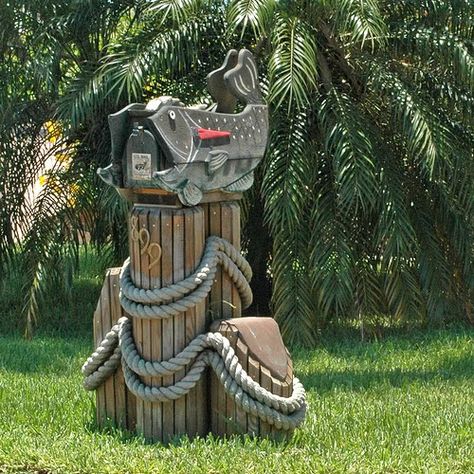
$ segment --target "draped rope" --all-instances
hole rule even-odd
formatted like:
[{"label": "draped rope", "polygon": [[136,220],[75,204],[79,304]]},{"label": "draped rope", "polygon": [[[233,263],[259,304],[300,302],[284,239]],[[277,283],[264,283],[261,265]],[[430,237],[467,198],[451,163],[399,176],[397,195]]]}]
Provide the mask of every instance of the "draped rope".
[{"label": "draped rope", "polygon": [[227,273],[239,292],[243,308],[247,308],[252,302],[252,292],[249,284],[252,274],[250,265],[228,241],[212,235],[206,241],[205,249],[197,271],[182,281],[163,288],[147,290],[135,286],[130,276],[130,258],[125,261],[120,276],[120,301],[124,310],[133,317],[151,319],[163,319],[175,316],[192,308],[204,300],[212,289],[215,275],[219,265]]},{"label": "draped rope", "polygon": [[[225,391],[243,411],[256,416],[279,429],[290,430],[300,425],[304,419],[306,408],[304,388],[297,378],[293,378],[293,393],[289,398],[276,395],[262,387],[249,376],[240,363],[228,339],[220,333],[208,333],[199,335],[189,343],[185,349],[175,356],[166,361],[153,361],[142,358],[137,349],[133,338],[132,321],[127,317],[122,317],[109,331],[94,352],[83,365],[84,387],[88,390],[94,390],[105,382],[122,365],[125,382],[129,390],[141,399],[151,402],[167,402],[182,397],[195,387],[207,366],[212,367]],[[237,287],[244,308],[251,304],[252,295],[248,282],[252,276],[249,264],[230,243],[218,237],[212,236],[207,239],[204,253],[198,268],[193,274],[179,282],[164,288],[148,290],[136,287],[133,283],[130,274],[129,259],[125,262],[120,275],[120,301],[124,310],[134,317],[151,319],[172,317],[194,307],[206,298],[212,286],[218,265],[222,266]],[[154,387],[141,382],[139,376],[161,377],[174,374],[187,367],[187,373],[175,385]]]}]

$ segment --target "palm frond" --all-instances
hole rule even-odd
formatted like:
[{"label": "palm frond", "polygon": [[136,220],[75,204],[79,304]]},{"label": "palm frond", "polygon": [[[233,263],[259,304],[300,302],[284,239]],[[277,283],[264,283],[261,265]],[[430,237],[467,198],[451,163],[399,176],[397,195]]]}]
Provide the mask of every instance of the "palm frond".
[{"label": "palm frond", "polygon": [[232,33],[239,29],[241,30],[240,38],[243,38],[248,28],[251,27],[254,38],[259,38],[268,32],[268,22],[271,21],[276,5],[274,0],[233,0],[229,5],[227,11],[227,20]]},{"label": "palm frond", "polygon": [[211,16],[198,19],[191,19],[178,27],[158,34],[145,33],[137,36],[126,44],[114,46],[115,51],[106,56],[100,69],[100,73],[108,82],[108,94],[113,94],[116,98],[131,102],[141,97],[143,88],[151,74],[161,75],[182,74],[196,64],[197,58],[196,51],[205,45],[204,40],[208,32],[218,29],[215,19]]},{"label": "palm frond", "polygon": [[158,25],[160,26],[168,23],[175,26],[179,26],[188,21],[191,17],[195,18],[198,13],[202,11],[206,4],[212,3],[208,0],[150,0],[144,6],[143,13],[153,12],[153,13],[158,14],[156,18]]},{"label": "palm frond", "polygon": [[291,233],[281,230],[274,240],[272,264],[273,282],[272,308],[273,314],[279,325],[285,341],[297,342],[306,345],[314,345],[317,331],[316,318],[318,313],[316,301],[308,273],[307,252],[309,237],[305,226],[301,226],[298,233]]},{"label": "palm frond", "polygon": [[335,180],[337,188],[337,201],[343,212],[353,211],[357,213],[360,208],[365,212],[374,207],[378,197],[378,184],[375,173],[375,159],[372,142],[368,134],[370,128],[366,120],[360,113],[359,109],[353,105],[352,100],[345,94],[333,88],[321,104],[318,116],[325,139],[325,151],[332,159]]},{"label": "palm frond", "polygon": [[407,145],[407,151],[409,156],[419,161],[426,173],[430,176],[438,172],[439,168],[447,164],[446,160],[450,155],[452,139],[450,139],[449,132],[434,113],[430,111],[430,107],[396,74],[373,64],[373,69],[369,78],[369,83],[373,90],[387,98],[393,120],[402,132]]},{"label": "palm frond", "polygon": [[276,45],[269,60],[268,71],[270,84],[269,93],[269,99],[277,110],[283,103],[288,111],[294,107],[303,108],[310,103],[312,95],[316,89],[318,73],[317,68],[317,54],[316,43],[313,29],[301,19],[276,15],[275,24],[271,41]]},{"label": "palm frond", "polygon": [[471,0],[410,0],[401,2],[397,0],[385,0],[382,4],[382,8],[384,15],[391,23],[398,24],[402,23],[408,19],[418,23],[420,27],[424,27],[435,28],[441,31],[448,31],[471,41],[474,37],[474,26],[472,23],[472,16],[474,12],[474,6]]},{"label": "palm frond", "polygon": [[373,0],[364,1],[356,0],[332,0],[330,3],[332,10],[337,12],[334,19],[335,25],[341,36],[347,36],[350,43],[358,45],[362,49],[368,44],[373,51],[376,46],[385,45],[387,34],[387,27],[380,9],[380,2]]},{"label": "palm frond", "polygon": [[449,77],[455,79],[460,86],[465,86],[468,90],[472,90],[474,86],[474,59],[467,46],[458,36],[447,31],[438,31],[432,28],[425,28],[418,25],[411,25],[400,28],[394,32],[394,37],[397,41],[397,45],[402,53],[409,53],[420,60],[423,65],[430,61],[440,74],[449,74]]},{"label": "palm frond", "polygon": [[306,122],[307,118],[304,113],[298,113],[291,117],[287,117],[283,112],[273,124],[267,155],[265,159],[265,170],[262,191],[265,201],[266,217],[271,229],[276,233],[283,228],[293,231],[299,226],[300,220],[299,216],[312,191],[309,186],[312,173],[310,160],[306,158],[310,151],[310,143]]},{"label": "palm frond", "polygon": [[340,317],[348,316],[347,312],[354,300],[355,291],[354,274],[355,255],[351,246],[350,223],[340,213],[337,206],[337,200],[333,174],[329,157],[325,156],[320,162],[320,178],[316,185],[317,194],[312,207],[311,216],[311,221],[310,263],[312,287],[314,288],[322,314],[326,319],[331,316]]},{"label": "palm frond", "polygon": [[386,157],[383,161],[382,182],[382,193],[384,200],[378,224],[377,237],[381,253],[381,269],[385,276],[385,292],[391,312],[398,318],[404,319],[415,318],[420,312],[422,305],[422,299],[417,274],[417,257],[419,249],[419,243],[410,216],[411,201],[407,191],[408,187],[406,183],[405,169],[403,159],[395,156]]}]

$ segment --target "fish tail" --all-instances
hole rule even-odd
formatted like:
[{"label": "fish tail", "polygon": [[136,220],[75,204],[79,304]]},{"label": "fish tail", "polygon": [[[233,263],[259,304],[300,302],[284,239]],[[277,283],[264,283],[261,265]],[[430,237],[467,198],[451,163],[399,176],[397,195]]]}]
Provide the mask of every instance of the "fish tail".
[{"label": "fish tail", "polygon": [[262,95],[260,89],[256,64],[252,53],[246,49],[241,49],[239,52],[237,63],[235,67],[224,74],[224,81],[234,96],[241,100],[246,104],[263,104]]}]

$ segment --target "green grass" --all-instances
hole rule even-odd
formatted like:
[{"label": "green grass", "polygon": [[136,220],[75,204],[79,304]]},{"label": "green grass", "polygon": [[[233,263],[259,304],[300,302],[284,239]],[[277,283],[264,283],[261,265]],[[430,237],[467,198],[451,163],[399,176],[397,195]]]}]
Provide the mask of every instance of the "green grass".
[{"label": "green grass", "polygon": [[0,286],[0,434],[0,472],[75,473],[129,472],[134,473],[283,473],[287,472],[370,473],[474,473],[474,351],[472,331],[465,327],[425,331],[389,327],[384,332],[390,337],[378,342],[359,342],[353,328],[346,328],[323,338],[316,350],[293,350],[295,369],[308,391],[309,411],[306,423],[288,443],[279,443],[240,437],[224,440],[209,437],[192,441],[182,437],[167,447],[148,444],[141,438],[112,429],[99,431],[94,424],[94,395],[83,390],[80,367],[91,350],[92,315],[103,279],[102,263],[92,253],[81,256],[82,272],[77,276],[69,294],[59,293],[44,301],[37,335],[31,342],[21,339],[23,323],[18,316],[20,283],[13,278]]},{"label": "green grass", "polygon": [[280,444],[247,438],[179,440],[167,447],[147,444],[143,439],[111,429],[99,432],[94,425],[94,395],[81,390],[80,366],[91,348],[88,338],[64,338],[41,336],[28,343],[15,335],[0,337],[0,472],[60,472],[201,473],[251,473],[376,472],[465,473],[474,472],[474,352],[472,335],[465,327],[392,337],[386,341],[364,343],[351,339],[345,341],[325,340],[315,351],[294,350],[296,371],[308,390],[309,410],[307,421],[290,442]]}]

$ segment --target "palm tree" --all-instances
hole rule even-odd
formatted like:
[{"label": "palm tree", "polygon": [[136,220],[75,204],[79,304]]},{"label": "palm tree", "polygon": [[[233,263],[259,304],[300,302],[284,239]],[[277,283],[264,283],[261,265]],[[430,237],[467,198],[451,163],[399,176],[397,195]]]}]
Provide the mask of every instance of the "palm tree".
[{"label": "palm tree", "polygon": [[[117,200],[95,182],[93,169],[107,160],[108,144],[104,117],[121,105],[157,94],[176,95],[189,102],[209,100],[202,88],[204,75],[218,64],[229,46],[249,47],[257,57],[271,115],[271,139],[257,185],[249,200],[248,247],[259,252],[260,283],[268,269],[273,281],[272,310],[288,341],[313,344],[319,330],[334,319],[366,319],[380,314],[403,321],[439,322],[453,318],[473,321],[473,163],[474,7],[470,1],[304,0],[234,0],[228,3],[214,0],[109,1],[91,0],[43,12],[47,21],[39,27],[28,26],[40,47],[29,51],[31,69],[47,77],[51,84],[37,95],[49,97],[50,114],[61,122],[65,142],[73,156],[72,165],[63,175],[61,182],[80,180],[84,195],[75,198],[75,206],[82,205],[82,214],[94,214],[97,243],[114,234],[121,210]],[[261,208],[271,239],[260,239],[259,246],[252,246],[252,229],[262,224],[259,212]],[[54,229],[41,247],[45,251],[60,228],[48,225]],[[26,254],[43,261],[34,247],[35,234]],[[18,2],[25,11],[34,11],[34,2]],[[272,253],[261,243],[273,242]],[[59,208],[66,212],[69,198]],[[61,245],[50,255],[61,255]]]},{"label": "palm tree", "polygon": [[355,318],[383,314],[399,319],[434,322],[455,317],[474,322],[472,309],[473,287],[473,90],[474,80],[472,2],[421,1],[417,2],[332,0],[314,2],[234,1],[228,9],[229,23],[244,35],[249,33],[267,65],[268,99],[272,108],[273,133],[266,160],[262,188],[267,219],[273,239],[273,311],[288,339],[312,343],[318,329],[331,318]]}]

